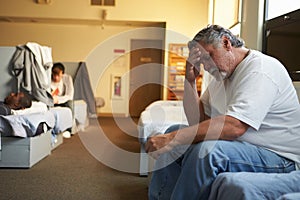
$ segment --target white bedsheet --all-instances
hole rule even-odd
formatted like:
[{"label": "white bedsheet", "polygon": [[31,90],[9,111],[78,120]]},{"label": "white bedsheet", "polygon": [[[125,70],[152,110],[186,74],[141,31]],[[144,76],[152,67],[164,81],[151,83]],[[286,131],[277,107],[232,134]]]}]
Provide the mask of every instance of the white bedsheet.
[{"label": "white bedsheet", "polygon": [[141,114],[138,124],[139,139],[141,143],[145,143],[148,137],[151,136],[164,133],[167,129],[169,127],[172,125],[177,124],[183,124],[188,125],[188,123],[184,112],[183,105],[182,101],[166,101],[160,100],[162,101],[158,101],[154,102],[147,107]]},{"label": "white bedsheet", "polygon": [[32,101],[32,106],[29,108],[18,110],[13,110],[12,108],[12,114],[17,115],[23,115],[35,113],[40,113],[48,111],[48,108],[46,104],[42,102],[34,101]]}]

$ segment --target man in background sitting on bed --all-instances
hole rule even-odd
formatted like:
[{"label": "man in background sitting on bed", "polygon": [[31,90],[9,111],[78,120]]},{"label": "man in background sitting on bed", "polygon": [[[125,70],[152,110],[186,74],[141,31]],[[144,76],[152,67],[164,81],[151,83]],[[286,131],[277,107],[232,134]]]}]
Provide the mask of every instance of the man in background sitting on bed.
[{"label": "man in background sitting on bed", "polygon": [[[54,106],[56,106],[69,107],[73,112],[73,104],[74,90],[73,81],[71,76],[67,74],[65,74],[65,68],[63,64],[61,63],[54,63],[53,67],[52,68],[51,89],[51,93],[54,101]],[[68,138],[72,137],[71,136],[71,129],[64,132],[63,133],[63,137]]]},{"label": "man in background sitting on bed", "polygon": [[72,104],[74,93],[74,88],[72,79],[71,75],[65,74],[65,68],[63,64],[61,63],[54,63],[53,67],[52,68],[51,89],[51,93],[53,97],[55,106],[63,106],[70,107],[72,110]]},{"label": "man in background sitting on bed", "polygon": [[0,102],[0,115],[8,115],[12,114],[12,110],[19,110],[27,108],[30,108],[32,104],[32,99],[27,95],[22,92],[18,92],[20,93],[10,93],[4,100],[4,102]]},{"label": "man in background sitting on bed", "polygon": [[[169,128],[168,133],[155,136],[148,139],[146,145],[146,151],[157,158],[149,189],[149,199],[209,199],[211,186],[218,174],[225,172],[242,172],[287,173],[299,168],[300,164],[300,107],[296,91],[284,66],[276,59],[255,50],[247,49],[244,45],[244,41],[232,34],[229,30],[217,25],[212,25],[200,30],[189,44],[189,56],[186,63],[186,69],[183,104],[186,115],[189,123],[188,127],[177,126]],[[200,71],[201,66],[214,77],[205,92],[199,97],[197,92],[196,79]]]}]

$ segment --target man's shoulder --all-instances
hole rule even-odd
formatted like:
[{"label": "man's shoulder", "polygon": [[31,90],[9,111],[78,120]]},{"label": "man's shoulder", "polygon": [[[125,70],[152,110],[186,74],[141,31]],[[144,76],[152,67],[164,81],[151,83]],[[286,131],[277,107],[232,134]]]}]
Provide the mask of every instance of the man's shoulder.
[{"label": "man's shoulder", "polygon": [[63,74],[62,79],[65,80],[73,80],[72,76],[68,74],[64,73],[66,74]]},{"label": "man's shoulder", "polygon": [[61,80],[63,83],[63,84],[71,86],[69,85],[73,85],[73,78],[68,74],[64,74]]},{"label": "man's shoulder", "polygon": [[66,73],[65,73],[61,76],[66,77],[70,77],[72,76]]}]

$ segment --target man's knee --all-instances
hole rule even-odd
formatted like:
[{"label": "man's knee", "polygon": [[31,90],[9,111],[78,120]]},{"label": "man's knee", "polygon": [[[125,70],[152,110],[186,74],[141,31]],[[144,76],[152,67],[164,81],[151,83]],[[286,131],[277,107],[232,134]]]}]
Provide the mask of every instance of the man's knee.
[{"label": "man's knee", "polygon": [[203,158],[207,156],[211,156],[216,153],[222,151],[224,145],[227,145],[222,142],[222,141],[215,140],[211,140],[209,141],[205,141],[195,144],[191,145],[190,150],[189,148],[188,154],[193,155],[193,157]]}]

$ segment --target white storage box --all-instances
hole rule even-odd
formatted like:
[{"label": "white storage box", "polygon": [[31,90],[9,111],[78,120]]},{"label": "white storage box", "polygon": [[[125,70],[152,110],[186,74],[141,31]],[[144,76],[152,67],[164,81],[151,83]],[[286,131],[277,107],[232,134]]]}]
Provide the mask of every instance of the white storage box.
[{"label": "white storage box", "polygon": [[56,135],[55,141],[54,142],[52,137],[52,140],[51,147],[53,151],[55,149],[63,143],[63,136],[61,132],[60,134]]},{"label": "white storage box", "polygon": [[26,138],[12,137],[1,137],[1,153],[0,168],[29,168],[47,156],[51,154],[51,130],[46,133],[42,134],[38,136]]}]

